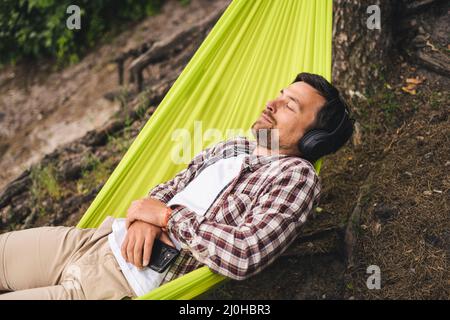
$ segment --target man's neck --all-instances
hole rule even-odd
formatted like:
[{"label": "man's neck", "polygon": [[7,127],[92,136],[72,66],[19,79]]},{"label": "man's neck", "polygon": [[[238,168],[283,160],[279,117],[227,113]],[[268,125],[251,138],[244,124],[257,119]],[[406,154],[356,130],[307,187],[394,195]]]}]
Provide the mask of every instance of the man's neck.
[{"label": "man's neck", "polygon": [[286,155],[299,156],[293,152],[291,152],[288,150],[281,149],[277,150],[272,150],[259,145],[256,145],[255,149],[253,150],[252,155],[265,156],[276,155],[280,154],[281,155]]},{"label": "man's neck", "polygon": [[252,155],[268,155],[277,154],[277,152],[276,151],[270,152],[272,151],[264,147],[257,145],[254,150],[253,149]]}]

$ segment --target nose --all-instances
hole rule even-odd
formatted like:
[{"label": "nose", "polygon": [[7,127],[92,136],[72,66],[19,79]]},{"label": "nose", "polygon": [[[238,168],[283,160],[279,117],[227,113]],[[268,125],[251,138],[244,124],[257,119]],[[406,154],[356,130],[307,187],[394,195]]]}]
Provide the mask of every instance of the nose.
[{"label": "nose", "polygon": [[275,112],[275,108],[273,103],[274,102],[270,101],[266,104],[266,111],[270,113],[274,113]]},{"label": "nose", "polygon": [[273,99],[275,100],[271,100],[266,103],[266,111],[270,112],[271,113],[276,113],[277,109],[283,104],[283,99]]}]

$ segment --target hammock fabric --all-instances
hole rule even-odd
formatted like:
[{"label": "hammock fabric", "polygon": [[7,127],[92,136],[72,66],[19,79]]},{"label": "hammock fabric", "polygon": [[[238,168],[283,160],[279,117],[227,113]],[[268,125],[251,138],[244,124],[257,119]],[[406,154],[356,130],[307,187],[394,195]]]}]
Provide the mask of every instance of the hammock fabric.
[{"label": "hammock fabric", "polygon": [[[177,129],[185,129],[194,142],[190,152],[189,159],[206,147],[237,134],[235,130],[229,137],[226,130],[243,128],[240,133],[252,139],[249,129],[264,108],[266,101],[276,96],[281,88],[288,86],[299,72],[308,72],[320,74],[330,80],[331,72],[332,0],[234,0],[228,7],[183,71],[115,169],[76,227],[91,228],[99,226],[106,216],[125,217],[131,201],[145,197],[151,189],[158,184],[168,180],[187,166],[187,162],[175,165],[171,160],[173,150],[180,150],[180,143],[174,135]],[[226,277],[213,273],[208,267],[203,267],[168,283],[139,298],[144,299],[193,299],[223,281]],[[222,134],[209,137],[206,131],[211,128],[219,129]],[[197,121],[201,121],[200,144],[198,139],[199,130]],[[320,161],[316,166],[316,170],[320,170]]]}]

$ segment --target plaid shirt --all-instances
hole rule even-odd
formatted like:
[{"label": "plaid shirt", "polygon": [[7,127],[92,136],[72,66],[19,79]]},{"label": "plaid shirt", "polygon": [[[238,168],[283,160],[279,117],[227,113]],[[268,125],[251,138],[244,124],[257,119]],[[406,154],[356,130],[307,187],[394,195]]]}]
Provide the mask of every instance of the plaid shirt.
[{"label": "plaid shirt", "polygon": [[312,212],[319,199],[320,189],[319,179],[312,165],[307,161],[299,157],[284,155],[272,155],[268,156],[252,155],[257,143],[244,137],[239,137],[220,142],[196,155],[189,165],[172,179],[153,188],[148,196],[167,203],[176,193],[180,191],[205,168],[221,159],[244,153],[249,154],[245,158],[240,173],[219,194],[204,216],[199,215],[184,206],[174,207],[168,223],[168,230],[173,237],[179,241],[182,247],[181,253],[164,278],[163,284],[205,265],[215,272],[237,280],[242,280],[259,272],[270,264],[287,249],[299,233],[301,227]]}]

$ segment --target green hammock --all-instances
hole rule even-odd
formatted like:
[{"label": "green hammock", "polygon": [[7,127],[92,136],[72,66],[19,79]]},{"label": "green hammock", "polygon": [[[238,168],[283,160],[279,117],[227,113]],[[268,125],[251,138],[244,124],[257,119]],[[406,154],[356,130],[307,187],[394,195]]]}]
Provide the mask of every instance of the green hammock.
[{"label": "green hammock", "polygon": [[[216,24],[128,150],[77,226],[81,228],[91,228],[99,226],[106,216],[125,217],[127,209],[133,200],[145,197],[154,186],[172,178],[175,174],[185,168],[187,164],[175,164],[170,160],[172,150],[179,150],[179,141],[174,133],[182,128],[196,143],[201,136],[201,145],[195,145],[190,152],[190,159],[204,148],[235,135],[237,129],[242,128],[240,134],[252,139],[249,129],[264,108],[266,101],[276,96],[281,88],[289,85],[299,72],[308,72],[320,74],[330,80],[331,72],[332,0],[234,0]],[[223,281],[226,277],[213,273],[208,267],[201,267],[150,292],[138,299],[193,299]],[[220,129],[221,135],[211,134],[210,128]],[[320,161],[316,164],[316,170],[320,170]]]}]

